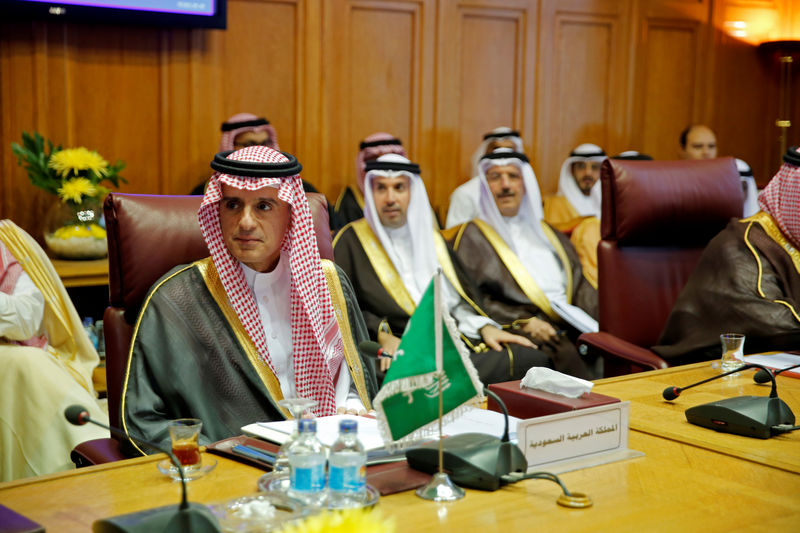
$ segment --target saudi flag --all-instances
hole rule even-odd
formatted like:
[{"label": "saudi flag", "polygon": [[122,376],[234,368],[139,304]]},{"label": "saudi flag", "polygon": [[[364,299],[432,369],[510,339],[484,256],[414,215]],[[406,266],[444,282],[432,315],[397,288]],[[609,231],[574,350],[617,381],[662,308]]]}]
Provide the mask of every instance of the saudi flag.
[{"label": "saudi flag", "polygon": [[457,418],[470,407],[478,406],[483,399],[483,388],[454,322],[442,305],[440,285],[443,277],[440,269],[432,280],[413,314],[403,335],[393,363],[387,372],[382,387],[376,396],[373,403],[377,413],[378,425],[387,448],[399,447],[432,434],[437,429],[440,414],[439,385],[441,379],[442,396],[441,409],[443,423],[447,423]]}]

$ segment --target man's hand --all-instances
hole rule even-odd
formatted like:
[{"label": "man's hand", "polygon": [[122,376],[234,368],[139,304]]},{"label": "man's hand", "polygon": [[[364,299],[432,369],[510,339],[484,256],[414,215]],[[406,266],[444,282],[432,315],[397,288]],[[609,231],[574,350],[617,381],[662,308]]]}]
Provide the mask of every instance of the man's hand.
[{"label": "man's hand", "polygon": [[541,342],[556,342],[558,335],[556,330],[550,323],[532,316],[522,327],[522,330],[535,340]]},{"label": "man's hand", "polygon": [[344,406],[339,406],[337,409],[337,414],[343,414],[359,416],[364,416],[368,414],[365,408],[358,411],[353,408],[349,408],[349,409]]},{"label": "man's hand", "polygon": [[[398,350],[400,342],[400,338],[383,331],[378,331],[378,341],[384,351],[394,355]],[[389,368],[393,360],[387,357],[382,357],[378,359],[380,366],[380,372],[386,372]]]},{"label": "man's hand", "polygon": [[479,330],[484,343],[491,349],[497,351],[502,350],[501,343],[512,343],[533,348],[538,348],[535,344],[527,338],[522,336],[510,333],[491,325],[487,325]]}]

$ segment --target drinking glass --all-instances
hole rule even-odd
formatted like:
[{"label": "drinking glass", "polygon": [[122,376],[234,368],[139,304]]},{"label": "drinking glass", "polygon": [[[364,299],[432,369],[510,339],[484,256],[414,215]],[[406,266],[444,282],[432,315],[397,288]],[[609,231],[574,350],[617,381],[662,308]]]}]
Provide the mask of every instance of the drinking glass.
[{"label": "drinking glass", "polygon": [[721,368],[722,373],[734,370],[738,368],[744,364],[744,357],[743,350],[745,338],[745,334],[731,333],[725,333],[720,335],[722,347]]},{"label": "drinking glass", "polygon": [[201,467],[201,455],[199,449],[199,437],[202,426],[201,420],[193,418],[185,418],[168,421],[168,425],[171,441],[172,452],[186,471]]}]

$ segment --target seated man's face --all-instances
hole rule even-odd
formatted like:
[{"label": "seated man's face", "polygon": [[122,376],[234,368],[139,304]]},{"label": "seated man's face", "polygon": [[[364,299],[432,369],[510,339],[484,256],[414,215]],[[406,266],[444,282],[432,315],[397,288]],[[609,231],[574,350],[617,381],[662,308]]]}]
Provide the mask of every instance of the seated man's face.
[{"label": "seated man's face", "polygon": [[290,223],[291,211],[289,204],[278,198],[278,188],[267,187],[254,191],[241,190],[222,184],[222,198],[219,205],[219,218],[223,239],[228,249],[236,259],[258,272],[271,272],[279,261],[282,241]]},{"label": "seated man's face", "polygon": [[571,171],[576,183],[583,194],[587,196],[590,195],[593,185],[599,180],[600,176],[601,162],[597,161],[576,161],[572,163]]},{"label": "seated man's face", "polygon": [[487,181],[496,203],[499,210],[502,215],[508,217],[515,216],[518,212],[525,190],[524,182],[519,168],[513,165],[503,165],[490,167],[486,174]]},{"label": "seated man's face", "polygon": [[376,177],[372,179],[372,192],[375,205],[380,220],[383,225],[390,228],[399,228],[405,225],[407,221],[407,212],[410,199],[410,179],[406,176],[393,177],[395,178],[383,177]]},{"label": "seated man's face", "polygon": [[516,147],[513,141],[509,139],[495,138],[488,143],[484,155],[492,153],[495,149],[500,148],[508,148],[513,150],[517,148]]},{"label": "seated man's face", "polygon": [[717,145],[715,133],[707,127],[703,126],[694,126],[688,133],[686,139],[686,144],[682,154],[685,159],[693,160],[706,159],[712,159],[717,157]]},{"label": "seated man's face", "polygon": [[247,131],[238,134],[234,139],[233,148],[237,150],[251,146],[256,146],[261,145],[266,146],[269,141],[269,133],[266,131]]}]

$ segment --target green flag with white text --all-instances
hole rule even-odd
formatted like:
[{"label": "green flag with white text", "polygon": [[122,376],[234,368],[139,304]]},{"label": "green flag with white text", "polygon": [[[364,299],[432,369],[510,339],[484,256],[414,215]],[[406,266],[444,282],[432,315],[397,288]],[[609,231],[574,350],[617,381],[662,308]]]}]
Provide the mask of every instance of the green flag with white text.
[{"label": "green flag with white text", "polygon": [[[439,384],[437,368],[437,336],[441,346],[442,403],[443,423],[454,420],[467,408],[478,405],[483,398],[483,387],[453,320],[444,309],[437,283],[447,283],[439,271],[432,280],[410,319],[392,364],[387,372],[382,386],[374,400],[380,431],[388,446],[397,445],[413,441],[430,434],[438,428],[439,408]],[[440,329],[437,335],[437,321]]]}]

